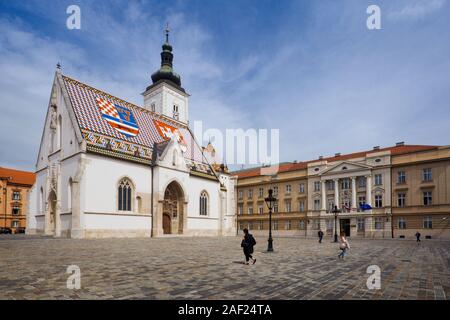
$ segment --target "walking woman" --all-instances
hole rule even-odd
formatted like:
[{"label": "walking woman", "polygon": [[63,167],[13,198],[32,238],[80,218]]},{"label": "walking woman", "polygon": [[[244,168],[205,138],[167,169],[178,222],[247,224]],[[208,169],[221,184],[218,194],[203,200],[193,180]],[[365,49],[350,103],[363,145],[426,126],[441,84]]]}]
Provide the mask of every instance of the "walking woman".
[{"label": "walking woman", "polygon": [[244,230],[243,228],[244,236],[244,237],[241,243],[245,257],[247,266],[249,263],[250,258],[251,259],[253,264],[257,261],[252,257],[252,253],[254,252],[253,246],[256,245],[256,241],[252,235],[249,232],[247,228],[245,228]]},{"label": "walking woman", "polygon": [[339,240],[340,244],[339,248],[341,251],[338,256],[338,258],[343,259],[344,259],[346,252],[350,247],[349,243],[345,236],[345,233],[343,232],[341,232]]}]

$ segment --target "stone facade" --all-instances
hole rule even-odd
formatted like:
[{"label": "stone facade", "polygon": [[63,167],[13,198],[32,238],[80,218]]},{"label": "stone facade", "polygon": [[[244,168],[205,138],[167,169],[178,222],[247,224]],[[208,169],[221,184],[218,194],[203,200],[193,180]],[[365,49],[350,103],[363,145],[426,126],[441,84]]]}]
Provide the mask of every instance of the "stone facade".
[{"label": "stone facade", "polygon": [[[316,237],[319,230],[323,231],[326,237],[332,237],[336,233],[345,232],[349,237],[373,238],[412,237],[419,230],[423,236],[435,238],[450,238],[448,220],[450,212],[450,200],[447,192],[450,186],[450,151],[450,147],[418,146],[409,146],[399,142],[396,146],[382,149],[376,147],[369,151],[324,158],[304,162],[280,164],[278,173],[270,177],[262,175],[260,169],[243,170],[235,173],[238,178],[237,203],[238,229],[249,228],[256,234],[266,234],[269,227],[268,211],[264,201],[269,187],[273,189],[279,203],[273,213],[272,231],[274,235],[294,235],[308,237]],[[403,207],[398,207],[398,194],[406,191],[406,203]],[[423,205],[424,191],[431,191],[432,203]],[[405,172],[408,179],[400,184],[396,182],[399,171]],[[423,169],[431,170],[431,181],[422,181]],[[262,187],[264,194],[257,198],[254,197]],[[262,205],[264,209],[262,215],[255,208]]]}]

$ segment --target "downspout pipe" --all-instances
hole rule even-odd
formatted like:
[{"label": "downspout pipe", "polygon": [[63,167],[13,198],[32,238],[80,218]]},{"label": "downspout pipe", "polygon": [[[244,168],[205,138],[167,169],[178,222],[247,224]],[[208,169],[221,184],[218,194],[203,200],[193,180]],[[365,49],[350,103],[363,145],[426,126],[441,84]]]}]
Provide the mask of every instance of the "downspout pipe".
[{"label": "downspout pipe", "polygon": [[155,237],[154,236],[154,187],[154,168],[156,164],[157,156],[157,150],[156,143],[154,143],[152,153],[152,158],[150,166],[151,166],[151,238]]}]

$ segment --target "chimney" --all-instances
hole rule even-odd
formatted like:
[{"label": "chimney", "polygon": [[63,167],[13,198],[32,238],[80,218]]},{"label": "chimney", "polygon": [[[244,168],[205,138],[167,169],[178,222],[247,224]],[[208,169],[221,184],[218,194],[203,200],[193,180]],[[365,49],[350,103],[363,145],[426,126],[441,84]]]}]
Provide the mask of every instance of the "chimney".
[{"label": "chimney", "polygon": [[337,157],[341,156],[341,153],[335,153],[335,157]]},{"label": "chimney", "polygon": [[297,160],[294,160],[293,163],[296,164],[297,162]]},{"label": "chimney", "polygon": [[380,148],[380,146],[375,146],[374,145],[373,150],[379,150]]},{"label": "chimney", "polygon": [[397,141],[396,146],[404,146],[405,144],[403,141],[402,142],[398,142]]}]

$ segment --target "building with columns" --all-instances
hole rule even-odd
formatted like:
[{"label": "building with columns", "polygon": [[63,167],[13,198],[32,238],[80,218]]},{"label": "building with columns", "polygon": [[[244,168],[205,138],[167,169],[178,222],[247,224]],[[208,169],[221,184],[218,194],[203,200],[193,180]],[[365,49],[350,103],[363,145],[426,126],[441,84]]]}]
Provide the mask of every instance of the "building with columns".
[{"label": "building with columns", "polygon": [[[236,204],[238,225],[237,232],[247,226],[254,234],[268,234],[268,210],[263,201],[270,187],[279,201],[274,209],[272,226],[274,235],[286,235],[310,237],[316,237],[319,230],[323,231],[325,236],[332,237],[335,230],[346,233],[350,237],[370,238],[413,237],[418,230],[422,235],[437,238],[449,238],[450,200],[448,192],[450,188],[450,147],[408,145],[401,142],[392,147],[382,148],[376,146],[371,150],[343,155],[338,153],[330,157],[323,157],[303,162],[281,163],[278,172],[271,176],[262,175],[261,167],[238,171],[234,173],[238,178]],[[265,194],[259,194],[261,189]],[[434,177],[431,181],[430,174]]]},{"label": "building with columns", "polygon": [[174,72],[172,47],[168,42],[168,31],[161,55],[161,67],[151,75],[152,82],[143,93],[144,106],[138,106],[63,74],[58,66],[53,84],[36,165],[36,182],[30,192],[29,211],[27,222],[27,233],[80,238],[115,237],[150,237],[170,235],[182,235],[201,236],[235,234],[234,180],[227,172],[225,167],[209,162],[189,127],[188,94],[182,86],[180,76]]}]

